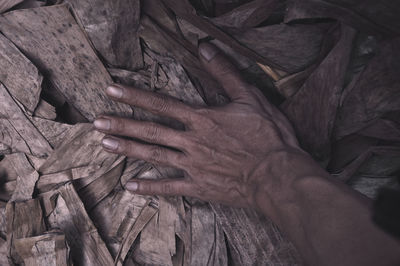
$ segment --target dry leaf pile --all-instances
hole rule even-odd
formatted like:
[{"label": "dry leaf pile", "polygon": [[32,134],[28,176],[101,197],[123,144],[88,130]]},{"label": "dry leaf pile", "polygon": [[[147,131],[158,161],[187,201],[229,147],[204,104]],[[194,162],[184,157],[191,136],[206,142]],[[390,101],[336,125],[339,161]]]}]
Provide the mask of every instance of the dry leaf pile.
[{"label": "dry leaf pile", "polygon": [[335,0],[143,0],[68,0],[64,1],[0,0],[0,194],[0,265],[295,265],[300,263],[294,247],[269,220],[250,210],[237,209],[180,197],[141,196],[124,190],[125,183],[132,178],[157,178],[183,175],[179,170],[152,165],[140,160],[105,153],[99,144],[104,134],[95,131],[90,123],[99,114],[111,114],[159,122],[175,128],[183,128],[175,121],[155,116],[143,110],[109,101],[103,90],[114,81],[173,96],[189,104],[204,105],[219,105],[229,101],[222,89],[203,69],[197,56],[198,41],[208,40],[224,50],[238,66],[248,81],[259,87],[274,104],[279,105],[293,124],[303,147],[336,177],[373,196],[376,186],[391,183],[400,169],[400,40],[400,6],[393,1],[352,0],[346,2]]}]

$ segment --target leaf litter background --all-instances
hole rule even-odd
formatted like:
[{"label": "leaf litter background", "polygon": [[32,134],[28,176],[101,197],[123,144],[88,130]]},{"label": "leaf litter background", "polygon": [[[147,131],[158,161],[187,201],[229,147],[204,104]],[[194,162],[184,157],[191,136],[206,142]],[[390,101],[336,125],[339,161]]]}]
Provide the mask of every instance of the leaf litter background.
[{"label": "leaf litter background", "polygon": [[0,186],[0,265],[292,265],[301,264],[295,249],[270,221],[251,210],[237,209],[180,197],[150,197],[137,195],[124,190],[124,184],[131,178],[157,178],[181,175],[179,170],[151,165],[143,161],[105,153],[99,145],[104,134],[94,131],[90,123],[98,114],[112,114],[159,122],[175,128],[183,128],[178,122],[153,115],[142,110],[110,101],[104,94],[105,87],[113,81],[173,96],[189,104],[202,105],[219,105],[229,101],[222,89],[203,69],[197,57],[198,41],[208,40],[224,50],[250,83],[258,86],[274,105],[279,106],[293,124],[302,146],[334,176],[373,198],[379,186],[394,186],[400,167],[400,33],[400,8],[396,1],[324,0],[143,0],[74,0],[62,1],[0,0],[0,7]]}]

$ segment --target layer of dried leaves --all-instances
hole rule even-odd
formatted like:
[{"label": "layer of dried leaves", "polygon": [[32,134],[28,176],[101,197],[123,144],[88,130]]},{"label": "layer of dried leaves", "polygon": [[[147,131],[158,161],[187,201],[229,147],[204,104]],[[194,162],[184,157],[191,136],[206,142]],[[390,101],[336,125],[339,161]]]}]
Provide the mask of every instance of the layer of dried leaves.
[{"label": "layer of dried leaves", "polygon": [[0,0],[0,265],[300,265],[297,253],[291,244],[268,219],[250,210],[236,209],[180,197],[153,197],[141,196],[124,190],[124,184],[131,178],[156,178],[180,175],[179,170],[151,165],[143,161],[105,153],[99,144],[104,135],[95,131],[90,123],[99,114],[111,114],[155,121],[174,127],[182,127],[177,123],[129,106],[113,103],[105,96],[104,89],[114,81],[173,96],[186,103],[200,105],[219,105],[229,101],[222,89],[202,68],[197,56],[198,41],[210,41],[225,51],[238,66],[247,80],[261,89],[271,102],[279,106],[293,124],[303,147],[336,177],[373,197],[377,186],[391,184],[400,169],[400,94],[400,6],[394,1],[350,0],[345,2],[337,0],[113,0],[68,0],[64,1]]}]

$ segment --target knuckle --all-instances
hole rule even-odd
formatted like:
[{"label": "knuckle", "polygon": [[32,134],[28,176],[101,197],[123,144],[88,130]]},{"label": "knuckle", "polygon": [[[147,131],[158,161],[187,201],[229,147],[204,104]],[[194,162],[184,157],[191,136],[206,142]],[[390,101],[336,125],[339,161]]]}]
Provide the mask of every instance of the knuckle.
[{"label": "knuckle", "polygon": [[213,110],[209,108],[200,108],[202,109],[198,109],[195,111],[195,115],[194,122],[198,125],[203,128],[211,128],[215,126],[215,122],[213,119],[213,118],[215,115],[214,110]]},{"label": "knuckle", "polygon": [[155,141],[159,139],[160,135],[160,130],[157,126],[153,124],[148,124],[150,125],[146,126],[144,132],[147,139],[151,141]]},{"label": "knuckle", "polygon": [[164,194],[169,195],[173,194],[174,190],[174,188],[173,184],[169,183],[164,183],[163,185],[162,183],[161,189],[161,193]]},{"label": "knuckle", "polygon": [[112,119],[111,125],[111,129],[115,132],[125,132],[126,125],[126,121],[123,120],[119,118],[116,118]]},{"label": "knuckle", "polygon": [[118,153],[124,155],[129,156],[129,152],[131,149],[130,145],[132,144],[124,140],[119,140],[119,143],[117,151]]},{"label": "knuckle", "polygon": [[155,146],[150,149],[150,159],[154,161],[163,161],[165,157],[165,153],[163,148],[156,146]]},{"label": "knuckle", "polygon": [[161,95],[160,94],[155,97],[152,98],[150,103],[154,109],[160,112],[167,112],[169,108],[168,99],[165,97],[167,96]]}]

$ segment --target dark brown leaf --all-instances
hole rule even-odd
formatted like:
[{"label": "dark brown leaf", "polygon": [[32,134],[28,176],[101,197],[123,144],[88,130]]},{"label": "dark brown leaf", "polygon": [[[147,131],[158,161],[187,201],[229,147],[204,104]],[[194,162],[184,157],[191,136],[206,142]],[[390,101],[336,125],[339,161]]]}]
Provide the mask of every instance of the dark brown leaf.
[{"label": "dark brown leaf", "polygon": [[343,87],[346,70],[349,60],[355,32],[353,29],[346,26],[342,26],[340,41],[337,44],[319,66],[304,83],[300,90],[283,104],[282,109],[292,123],[303,147],[316,158],[321,161],[326,160],[329,156],[331,135],[333,127],[333,123],[339,103],[340,97]]}]

